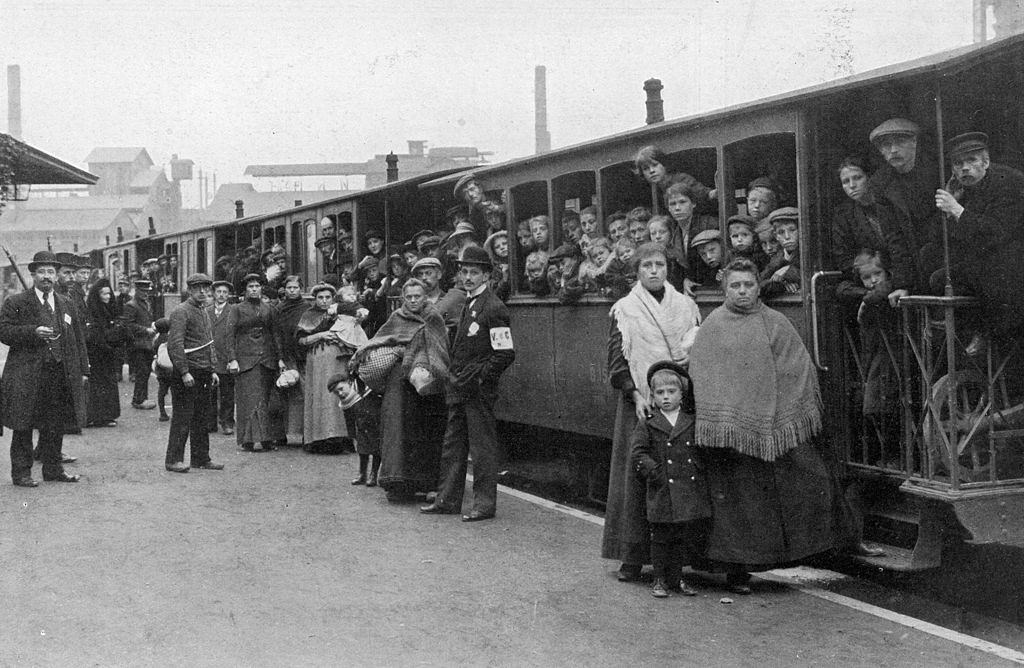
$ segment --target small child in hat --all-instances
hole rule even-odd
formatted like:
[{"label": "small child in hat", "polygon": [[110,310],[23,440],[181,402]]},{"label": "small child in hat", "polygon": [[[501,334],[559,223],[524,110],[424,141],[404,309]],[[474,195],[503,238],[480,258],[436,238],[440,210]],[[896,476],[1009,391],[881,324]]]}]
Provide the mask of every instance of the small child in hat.
[{"label": "small child in hat", "polygon": [[583,287],[579,280],[578,273],[582,258],[580,248],[575,243],[563,243],[550,257],[547,277],[550,285],[550,292],[558,297],[559,301],[563,303],[570,303],[579,299],[583,293]]},{"label": "small child in hat", "polygon": [[704,551],[711,509],[701,452],[695,445],[694,428],[695,423],[692,385],[685,369],[672,361],[660,361],[651,366],[647,374],[652,413],[636,425],[631,437],[632,462],[637,473],[646,483],[646,513],[651,535],[651,556],[654,569],[654,581],[651,592],[653,597],[666,598],[672,589],[692,597],[698,593],[681,579],[681,567],[692,564]]},{"label": "small child in hat", "polygon": [[728,244],[728,254],[730,260],[742,257],[750,260],[756,265],[759,271],[763,270],[768,262],[768,257],[762,249],[755,231],[757,223],[749,216],[742,214],[737,214],[730,217],[727,222]]},{"label": "small child in hat", "polygon": [[549,257],[547,252],[542,250],[530,252],[525,261],[525,275],[529,291],[536,296],[547,296],[550,292],[550,285],[547,279],[546,273],[549,263]]},{"label": "small child in hat", "polygon": [[722,268],[725,263],[725,250],[722,243],[720,231],[716,229],[700,231],[690,242],[690,255],[689,270],[687,277],[694,283],[695,287],[717,287],[721,279]]},{"label": "small child in hat", "polygon": [[794,207],[784,207],[771,212],[766,219],[772,226],[775,237],[781,247],[781,251],[767,265],[761,274],[761,288],[760,293],[763,300],[784,294],[799,294],[801,283],[799,264],[799,210]]},{"label": "small child in hat", "polygon": [[603,292],[607,284],[607,271],[616,258],[611,250],[611,245],[607,237],[595,237],[591,242],[588,253],[588,257],[581,263],[579,270],[579,279],[584,285],[587,291]]}]

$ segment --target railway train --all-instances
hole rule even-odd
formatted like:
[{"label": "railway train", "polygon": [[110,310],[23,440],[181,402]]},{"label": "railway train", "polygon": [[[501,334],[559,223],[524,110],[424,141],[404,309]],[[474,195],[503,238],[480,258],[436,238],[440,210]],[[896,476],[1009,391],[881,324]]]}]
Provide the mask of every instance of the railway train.
[{"label": "railway train", "polygon": [[[869,537],[891,545],[877,565],[895,569],[925,569],[940,565],[944,547],[959,540],[1024,546],[1024,432],[1000,419],[1012,402],[1004,381],[1019,365],[1020,350],[991,350],[980,358],[967,356],[956,325],[973,302],[971,298],[914,296],[901,303],[902,334],[887,342],[900,379],[899,437],[873,450],[867,444],[873,436],[859,409],[858,389],[864,380],[857,364],[857,341],[835,298],[836,273],[830,265],[832,211],[844,198],[837,176],[838,160],[851,153],[881,158],[868,142],[869,130],[890,117],[911,118],[920,125],[919,150],[930,151],[939,167],[933,177],[936,188],[945,183],[942,139],[977,129],[989,133],[993,161],[1024,169],[1024,35],[979,46],[971,46],[726,109],[653,124],[607,137],[471,170],[488,193],[503,200],[511,242],[518,222],[540,213],[557,222],[564,210],[595,206],[599,218],[637,206],[661,209],[657,189],[636,177],[632,157],[640,146],[655,145],[667,154],[671,169],[685,171],[717,189],[717,215],[724,234],[726,218],[744,209],[746,183],[769,174],[790,194],[786,203],[800,210],[800,291],[768,302],[796,325],[819,370],[829,436],[861,494]],[[510,309],[518,358],[503,379],[497,412],[502,422],[565,437],[546,440],[570,449],[590,467],[594,490],[606,472],[616,402],[606,371],[610,299],[590,294],[571,306],[525,291],[522,253],[513,241],[510,245]],[[321,272],[314,246],[317,222],[325,216],[350,226],[357,240],[368,226],[382,227],[392,250],[421,228],[441,229],[444,212],[458,201],[451,190],[464,171],[405,180],[327,201],[178,234],[141,238],[101,249],[105,266],[133,267],[148,255],[178,254],[182,273],[213,270],[214,257],[239,250],[259,238],[288,248],[291,270],[311,283]],[[722,293],[713,290],[697,292],[697,301],[704,315],[722,303]],[[556,225],[549,242],[554,249],[562,240]],[[350,250],[354,263],[361,249]]]}]

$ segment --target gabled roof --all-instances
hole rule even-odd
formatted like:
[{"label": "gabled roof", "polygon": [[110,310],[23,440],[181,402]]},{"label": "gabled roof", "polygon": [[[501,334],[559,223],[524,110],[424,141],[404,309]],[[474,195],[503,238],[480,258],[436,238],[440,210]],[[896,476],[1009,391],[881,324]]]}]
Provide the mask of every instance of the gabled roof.
[{"label": "gabled roof", "polygon": [[86,164],[101,163],[133,163],[142,153],[148,165],[154,165],[153,161],[144,147],[98,147],[93,149],[85,159]]},{"label": "gabled roof", "polygon": [[97,182],[98,177],[62,161],[57,158],[6,134],[0,132],[0,136],[14,142],[23,152],[18,163],[14,168],[14,181],[19,184],[38,184],[42,185],[59,184],[71,184],[92,185]]},{"label": "gabled roof", "polygon": [[[35,210],[21,209],[12,221],[5,221],[5,234],[16,234],[20,232],[53,231],[76,232],[96,232],[104,230],[122,215],[123,209],[62,210]],[[125,211],[123,215],[125,222],[130,222],[130,218]]]}]

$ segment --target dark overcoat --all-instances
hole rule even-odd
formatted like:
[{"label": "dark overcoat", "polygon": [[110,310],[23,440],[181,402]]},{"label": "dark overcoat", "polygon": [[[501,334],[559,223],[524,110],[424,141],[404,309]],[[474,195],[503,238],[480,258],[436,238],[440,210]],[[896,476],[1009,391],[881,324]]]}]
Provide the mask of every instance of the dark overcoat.
[{"label": "dark overcoat", "polygon": [[633,432],[631,439],[632,461],[640,477],[646,480],[646,511],[648,523],[680,523],[709,518],[711,514],[705,471],[700,451],[694,444],[694,416],[681,411],[673,427],[661,411],[656,410],[651,418],[639,422]]},{"label": "dark overcoat", "polygon": [[499,377],[516,359],[509,327],[510,319],[509,313],[503,302],[488,287],[474,299],[467,298],[452,345],[450,370],[452,379],[448,389],[448,403],[460,403],[479,394],[491,404],[497,399]]},{"label": "dark overcoat", "polygon": [[228,357],[229,344],[228,339],[234,335],[228,324],[230,313],[236,308],[236,304],[226,303],[218,316],[216,312],[216,306],[212,304],[206,308],[212,324],[214,344],[216,356],[215,372],[220,376],[227,374],[227,364],[232,358]]},{"label": "dark overcoat", "polygon": [[[32,424],[39,381],[44,359],[47,354],[47,344],[36,336],[35,329],[46,323],[43,307],[37,297],[34,289],[29,289],[5,299],[0,312],[0,341],[10,347],[0,386],[0,415],[5,426],[17,430],[28,430],[37,426]],[[55,315],[61,334],[57,342],[60,347],[77,426],[84,427],[86,422],[86,397],[81,377],[91,374],[85,340],[84,325],[66,298],[54,292]]]},{"label": "dark overcoat", "polygon": [[259,365],[277,371],[277,356],[272,325],[272,307],[268,304],[256,303],[246,300],[236,305],[227,316],[226,328],[234,334],[225,338],[227,361],[236,360],[239,366],[239,373],[243,373]]},{"label": "dark overcoat", "polygon": [[129,349],[154,351],[154,336],[146,331],[153,326],[153,314],[150,301],[141,301],[134,297],[124,304],[120,318],[131,337]]}]

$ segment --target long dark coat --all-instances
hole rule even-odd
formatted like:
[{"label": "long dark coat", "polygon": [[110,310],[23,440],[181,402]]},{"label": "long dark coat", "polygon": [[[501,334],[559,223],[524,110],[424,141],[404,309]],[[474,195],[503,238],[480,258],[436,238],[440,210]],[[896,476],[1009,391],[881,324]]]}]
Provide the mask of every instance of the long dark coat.
[{"label": "long dark coat", "polygon": [[131,338],[128,344],[128,349],[154,351],[154,337],[145,330],[153,326],[154,317],[150,300],[142,301],[134,297],[125,303],[120,317]]},{"label": "long dark coat", "polygon": [[[28,289],[5,300],[0,311],[0,341],[10,347],[0,386],[0,415],[5,426],[17,430],[34,429],[33,418],[38,386],[47,345],[35,335],[35,329],[46,323],[42,304],[38,300],[34,289]],[[74,410],[75,424],[66,426],[85,427],[87,413],[82,377],[91,374],[85,341],[84,324],[80,318],[74,316],[72,307],[64,296],[54,293],[55,317],[62,333],[58,339]]]},{"label": "long dark coat", "polygon": [[671,425],[661,411],[656,410],[651,418],[638,423],[631,437],[632,461],[642,479],[646,480],[647,521],[654,523],[680,523],[709,518],[711,511],[702,456],[694,442],[694,416],[680,411],[675,426]]},{"label": "long dark coat", "polygon": [[233,330],[229,329],[228,322],[231,311],[237,307],[233,304],[226,303],[218,317],[215,305],[206,306],[206,310],[209,314],[213,329],[214,344],[217,355],[217,360],[215,366],[215,372],[220,376],[227,374],[227,364],[232,358],[228,357],[228,338],[233,339]]}]

